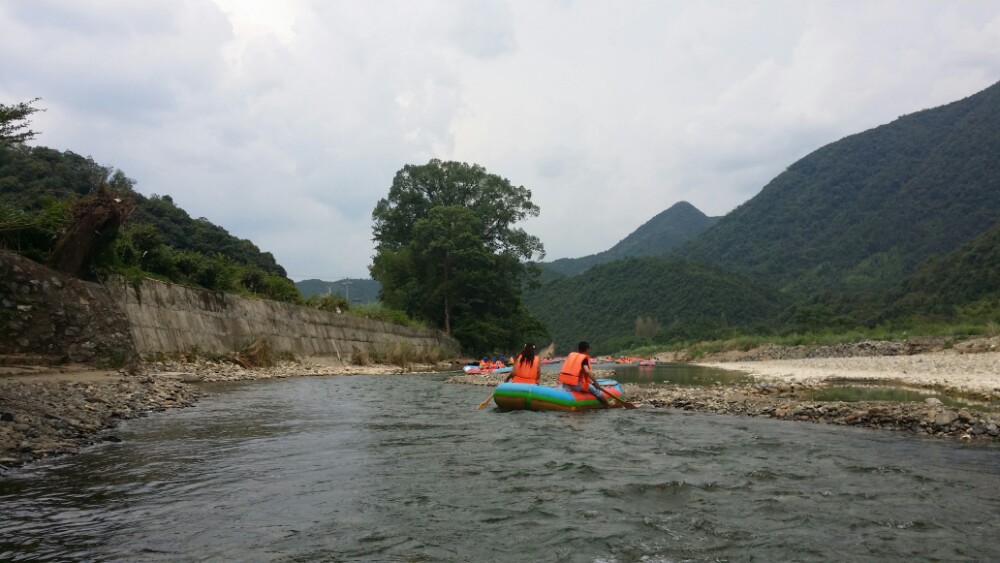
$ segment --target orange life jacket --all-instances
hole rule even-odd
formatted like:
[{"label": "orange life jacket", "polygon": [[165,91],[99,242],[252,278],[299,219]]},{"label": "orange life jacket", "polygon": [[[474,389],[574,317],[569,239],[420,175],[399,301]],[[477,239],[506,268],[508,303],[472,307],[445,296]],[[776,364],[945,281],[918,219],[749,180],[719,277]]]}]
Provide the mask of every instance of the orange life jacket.
[{"label": "orange life jacket", "polygon": [[580,378],[583,377],[583,361],[590,357],[586,354],[576,352],[571,352],[568,356],[560,370],[558,381],[569,386],[578,387],[580,383]]},{"label": "orange life jacket", "polygon": [[513,368],[513,378],[510,380],[515,383],[538,384],[540,376],[540,360],[538,356],[535,356],[530,364],[526,362],[522,362],[520,355],[515,360]]}]

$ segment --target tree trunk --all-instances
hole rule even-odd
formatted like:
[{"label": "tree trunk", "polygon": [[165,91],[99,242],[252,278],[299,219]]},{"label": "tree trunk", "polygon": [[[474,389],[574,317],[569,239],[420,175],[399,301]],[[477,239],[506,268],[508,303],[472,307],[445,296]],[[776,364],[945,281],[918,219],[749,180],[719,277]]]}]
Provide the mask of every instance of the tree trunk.
[{"label": "tree trunk", "polygon": [[450,311],[449,300],[450,294],[448,284],[450,253],[446,253],[445,258],[444,283],[444,326],[446,335],[451,336],[450,327]]}]

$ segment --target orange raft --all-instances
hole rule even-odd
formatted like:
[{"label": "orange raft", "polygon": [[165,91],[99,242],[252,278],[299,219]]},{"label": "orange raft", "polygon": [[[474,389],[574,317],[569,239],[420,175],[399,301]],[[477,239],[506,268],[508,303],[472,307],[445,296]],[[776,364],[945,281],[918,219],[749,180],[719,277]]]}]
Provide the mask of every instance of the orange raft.
[{"label": "orange raft", "polygon": [[[596,396],[588,392],[581,392],[569,391],[559,387],[550,387],[541,385],[507,382],[499,384],[493,394],[494,401],[501,410],[564,411],[573,411],[608,408]],[[610,379],[599,379],[598,383],[605,391],[605,395],[622,398],[622,390],[620,385],[617,381]],[[621,402],[608,398],[608,407],[617,407],[622,406]]]}]

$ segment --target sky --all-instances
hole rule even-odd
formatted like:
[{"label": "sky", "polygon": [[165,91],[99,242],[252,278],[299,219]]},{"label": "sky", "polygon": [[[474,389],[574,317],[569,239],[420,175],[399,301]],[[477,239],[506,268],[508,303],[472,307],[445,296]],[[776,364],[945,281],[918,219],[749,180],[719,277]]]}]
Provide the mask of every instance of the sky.
[{"label": "sky", "polygon": [[474,163],[529,190],[542,213],[520,225],[543,241],[547,260],[588,255],[608,249],[653,216],[683,200],[711,216],[721,216],[753,197],[778,173],[820,147],[911,113],[962,99],[1000,81],[1000,1],[842,0],[835,1],[385,0],[0,0],[0,103],[11,104],[41,97],[32,127],[41,133],[32,143],[85,155],[134,179],[139,193],[168,195],[193,217],[203,217],[273,254],[293,280],[367,277],[373,251],[371,213],[402,166],[438,159]]}]

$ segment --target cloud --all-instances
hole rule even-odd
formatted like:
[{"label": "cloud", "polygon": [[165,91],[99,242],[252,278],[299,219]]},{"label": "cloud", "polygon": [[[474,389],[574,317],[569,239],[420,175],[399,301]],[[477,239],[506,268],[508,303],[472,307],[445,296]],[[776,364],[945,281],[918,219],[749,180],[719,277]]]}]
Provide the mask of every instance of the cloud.
[{"label": "cloud", "polygon": [[1000,8],[993,2],[701,2],[503,1],[359,2],[308,0],[174,0],[85,3],[48,1],[0,3],[0,98],[5,104],[41,96],[48,111],[38,115],[39,143],[84,154],[124,170],[144,193],[169,194],[193,216],[203,216],[272,253],[293,277],[364,277],[372,252],[370,214],[400,168],[437,158],[475,163],[530,189],[543,212],[524,226],[545,243],[549,259],[604,251],[655,214],[684,199],[710,215],[721,215],[742,203],[793,162],[821,146],[912,112],[969,96],[1000,78]]},{"label": "cloud", "polygon": [[513,52],[516,47],[515,33],[507,5],[497,0],[481,0],[463,4],[450,33],[455,42],[467,53],[479,59],[488,60]]}]

